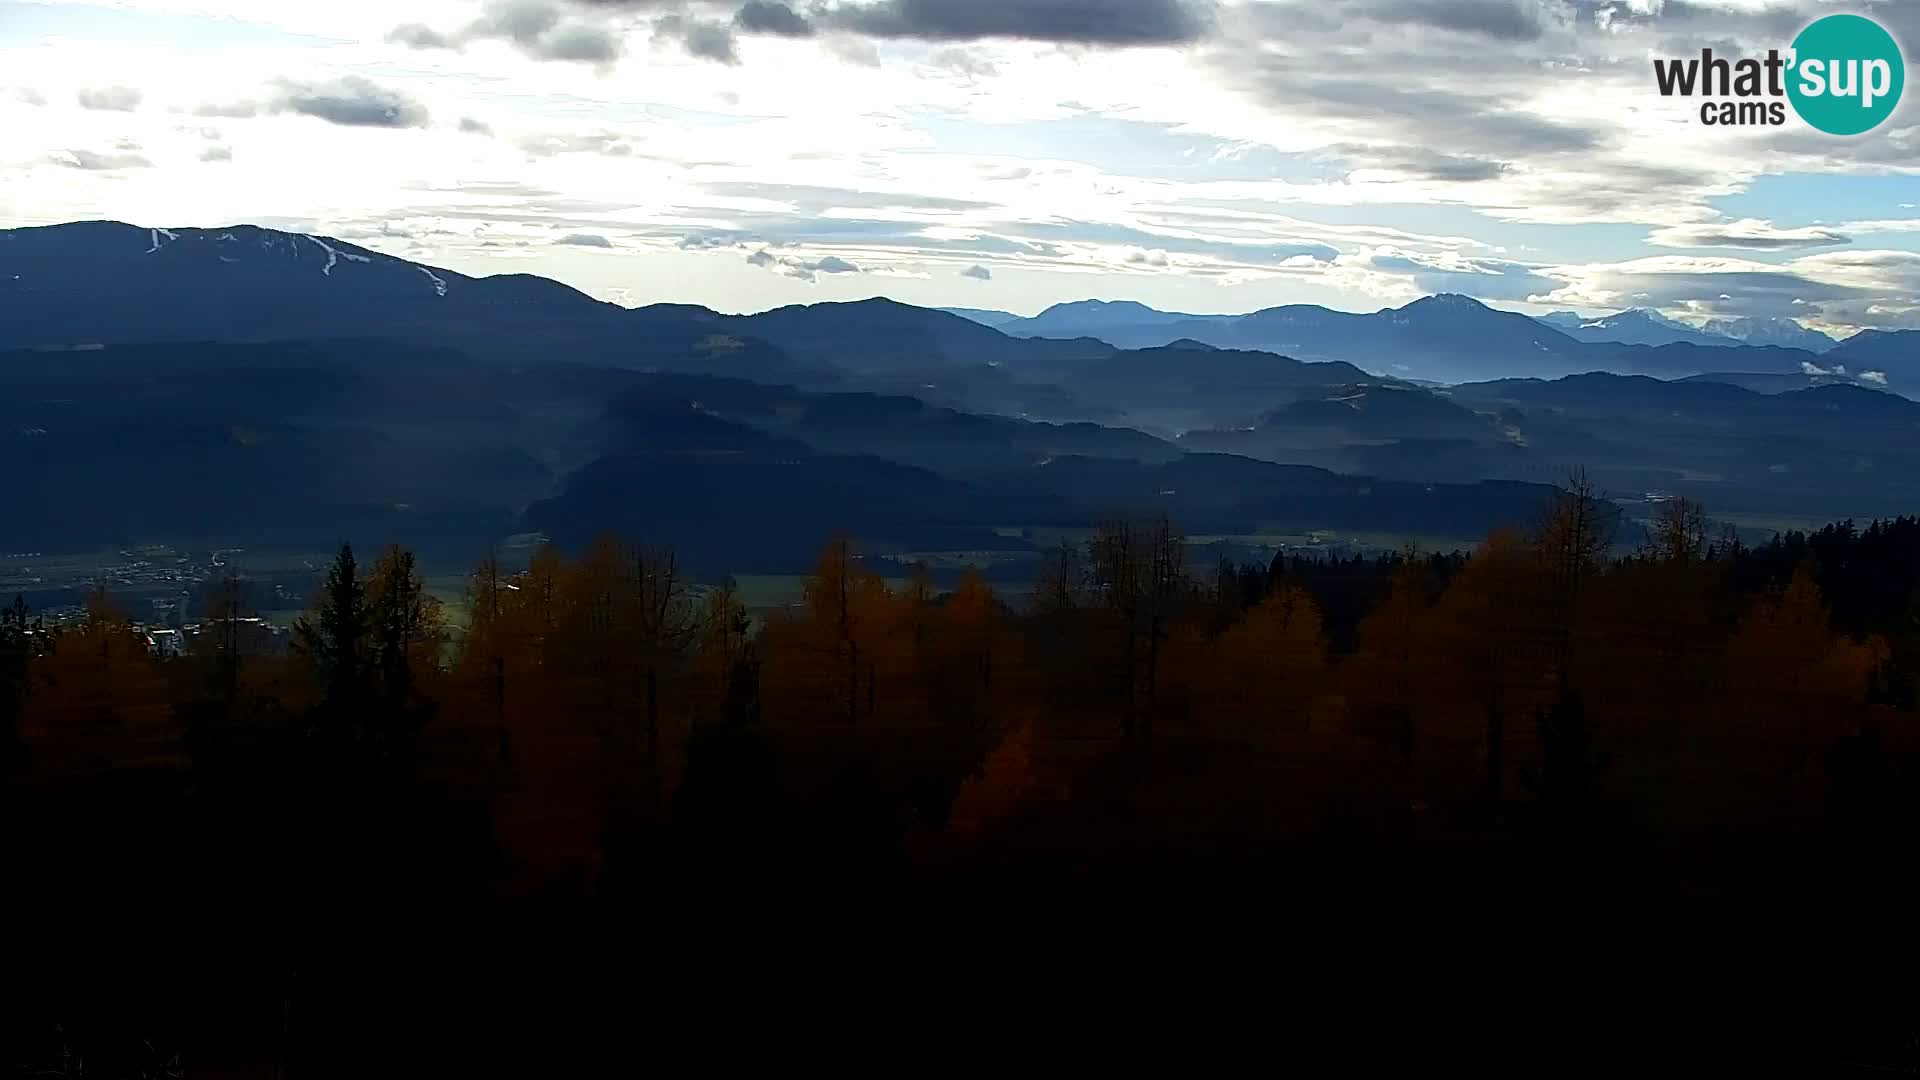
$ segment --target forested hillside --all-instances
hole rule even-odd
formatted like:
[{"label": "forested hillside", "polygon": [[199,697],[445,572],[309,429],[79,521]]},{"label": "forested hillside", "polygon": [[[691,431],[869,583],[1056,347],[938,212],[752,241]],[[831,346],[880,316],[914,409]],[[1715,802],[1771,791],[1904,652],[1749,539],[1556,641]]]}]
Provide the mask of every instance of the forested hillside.
[{"label": "forested hillside", "polygon": [[[48,1018],[82,1000],[129,1020],[153,1051],[329,1072],[376,1053],[377,1032],[343,1021],[368,1009],[417,1034],[527,1004],[503,963],[551,973],[574,961],[519,952],[520,935],[591,925],[632,930],[804,886],[814,898],[1205,885],[1296,912],[1342,910],[1400,894],[1435,911],[1493,903],[1590,911],[1626,899],[1882,908],[1914,897],[1898,845],[1914,824],[1920,520],[1837,526],[1754,549],[1714,538],[1697,504],[1667,502],[1638,555],[1609,556],[1614,515],[1577,483],[1530,530],[1497,533],[1475,552],[1190,568],[1180,530],[1166,519],[1107,521],[1086,543],[1057,546],[1029,593],[999,596],[975,573],[943,591],[923,571],[889,585],[845,540],[827,540],[800,604],[756,619],[732,587],[695,585],[675,553],[602,538],[576,557],[543,548],[525,566],[483,561],[471,575],[464,626],[454,626],[398,547],[367,560],[344,548],[285,651],[249,622],[246,581],[218,581],[186,655],[157,658],[103,592],[80,623],[49,630],[21,605],[0,621],[0,734],[5,741],[6,856],[36,926],[77,928],[125,962],[184,965],[160,983],[93,983],[54,936],[31,950],[43,993],[19,1016]],[[404,928],[477,920],[494,945],[454,954],[423,1011],[355,974]],[[147,1054],[113,1031],[65,1033],[103,1064]],[[261,999],[297,1018],[222,1006]]]}]

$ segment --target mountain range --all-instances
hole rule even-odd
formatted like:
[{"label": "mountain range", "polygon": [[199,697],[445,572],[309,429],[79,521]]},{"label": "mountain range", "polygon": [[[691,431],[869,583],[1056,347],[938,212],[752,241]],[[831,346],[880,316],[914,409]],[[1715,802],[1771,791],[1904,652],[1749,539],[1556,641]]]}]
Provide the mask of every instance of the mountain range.
[{"label": "mountain range", "polygon": [[[1338,312],[1311,306],[1268,309],[1244,315],[1199,315],[1161,311],[1133,301],[1088,300],[1057,304],[1032,317],[975,309],[946,309],[1016,337],[1091,337],[1135,347],[1163,342],[1170,334],[1213,343],[1298,351],[1318,320],[1339,325]],[[1680,344],[1731,348],[1744,345],[1781,347],[1819,354],[1839,345],[1833,338],[1788,319],[1712,319],[1697,328],[1648,309],[1631,309],[1606,316],[1589,317],[1568,311],[1554,312],[1531,320],[1579,343],[1657,346]],[[1535,343],[1551,350],[1559,343],[1547,337]],[[1408,311],[1402,308],[1373,313],[1377,316]]]},{"label": "mountain range", "polygon": [[1070,303],[996,330],[987,313],[928,310],[883,299],[793,306],[745,316],[674,303],[627,309],[530,275],[464,276],[330,239],[245,226],[173,230],[92,222],[0,232],[0,437],[11,442],[16,505],[0,517],[0,552],[149,541],[294,544],[399,539],[461,561],[510,531],[539,530],[573,544],[606,527],[679,546],[713,573],[801,568],[826,530],[850,529],[879,552],[954,550],[1030,557],[1036,530],[1071,528],[1108,514],[1166,510],[1194,531],[1231,535],[1330,529],[1473,539],[1495,525],[1527,520],[1570,466],[1585,466],[1615,492],[1689,492],[1748,515],[1888,513],[1920,503],[1920,455],[1909,449],[1920,406],[1887,392],[1917,384],[1913,333],[1866,333],[1823,352],[1769,345],[1587,341],[1532,319],[1447,294],[1364,315],[1298,304],[1242,316],[1187,316],[1129,303]]}]

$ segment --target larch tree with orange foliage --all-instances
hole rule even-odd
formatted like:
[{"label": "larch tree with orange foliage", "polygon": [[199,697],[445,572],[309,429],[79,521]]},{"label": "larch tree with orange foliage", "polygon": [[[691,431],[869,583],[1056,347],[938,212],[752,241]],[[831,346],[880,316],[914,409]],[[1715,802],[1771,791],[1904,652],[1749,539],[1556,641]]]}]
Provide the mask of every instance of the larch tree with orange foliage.
[{"label": "larch tree with orange foliage", "polygon": [[1396,567],[1388,596],[1361,622],[1358,651],[1348,662],[1344,673],[1348,699],[1361,729],[1387,738],[1410,766],[1413,759],[1417,737],[1416,711],[1429,658],[1424,643],[1428,612],[1428,582],[1425,562],[1410,552]]},{"label": "larch tree with orange foliage", "polygon": [[33,665],[33,680],[28,690],[23,736],[36,761],[53,770],[72,774],[184,764],[167,682],[145,641],[103,587],[89,595],[85,620],[76,627],[62,629],[50,637],[46,654]]},{"label": "larch tree with orange foliage", "polygon": [[1321,691],[1327,664],[1327,648],[1320,611],[1309,593],[1297,586],[1283,582],[1210,646],[1211,662],[1200,666],[1196,711],[1213,714],[1233,730],[1260,736],[1278,730],[1305,730],[1313,698]]},{"label": "larch tree with orange foliage", "polygon": [[1888,653],[1885,641],[1875,638],[1857,642],[1832,631],[1826,604],[1811,567],[1803,565],[1783,590],[1757,600],[1727,646],[1728,686],[1738,692],[1751,716],[1761,725],[1761,735],[1816,742],[1845,732],[1849,707],[1865,703],[1871,675]]}]

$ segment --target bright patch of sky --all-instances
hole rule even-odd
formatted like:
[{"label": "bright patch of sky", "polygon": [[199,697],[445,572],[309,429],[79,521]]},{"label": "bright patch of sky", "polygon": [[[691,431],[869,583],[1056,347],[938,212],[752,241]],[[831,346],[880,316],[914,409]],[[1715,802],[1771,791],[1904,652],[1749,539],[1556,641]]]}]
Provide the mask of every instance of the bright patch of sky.
[{"label": "bright patch of sky", "polygon": [[[1678,317],[1766,314],[1832,329],[1920,325],[1920,108],[1909,99],[1881,129],[1851,140],[1821,136],[1792,117],[1783,128],[1704,128],[1693,104],[1654,91],[1651,58],[1778,47],[1827,6],[1819,0],[1345,0],[335,0],[323,5],[251,0],[0,1],[0,227],[108,217],[151,227],[253,223],[320,233],[466,273],[539,272],[619,303],[694,302],[729,311],[869,296],[1031,313],[1058,301],[1097,296],[1207,313],[1306,302],[1364,311],[1447,290],[1522,311],[1653,306]],[[1920,4],[1857,3],[1909,44],[1920,41]]]}]

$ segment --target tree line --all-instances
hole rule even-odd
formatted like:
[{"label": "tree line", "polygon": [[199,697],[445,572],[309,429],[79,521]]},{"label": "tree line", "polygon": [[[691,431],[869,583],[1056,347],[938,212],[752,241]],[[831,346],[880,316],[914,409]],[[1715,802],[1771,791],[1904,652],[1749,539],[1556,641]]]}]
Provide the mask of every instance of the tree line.
[{"label": "tree line", "polygon": [[1115,520],[1048,552],[1024,595],[1000,596],[977,571],[940,590],[924,566],[889,582],[844,537],[828,542],[797,606],[754,617],[732,585],[689,581],[672,553],[605,538],[574,557],[548,547],[511,569],[490,558],[472,573],[458,641],[407,551],[391,547],[366,569],[343,547],[285,656],[268,651],[250,624],[245,582],[229,576],[208,586],[208,627],[187,657],[152,657],[107,595],[96,595],[79,625],[47,633],[20,603],[0,615],[0,746],[15,792],[202,786],[263,765],[338,791],[435,793],[478,821],[489,863],[473,872],[499,889],[598,888],[617,851],[654,850],[706,816],[738,817],[703,788],[756,752],[776,762],[759,799],[829,798],[796,777],[837,785],[852,760],[869,812],[891,814],[880,859],[894,870],[965,864],[951,820],[982,830],[981,798],[1000,808],[1006,836],[1105,784],[1103,760],[1162,753],[1315,757],[1465,827],[1663,813],[1645,797],[1740,801],[1731,761],[1747,762],[1804,804],[1796,828],[1824,823],[1834,747],[1885,743],[1916,704],[1915,520],[1839,525],[1754,548],[1710,535],[1704,510],[1683,498],[1661,504],[1641,550],[1618,557],[1609,506],[1577,484],[1531,529],[1495,533],[1475,552],[1324,561],[1282,554],[1270,563],[1192,568],[1184,539],[1168,519]]},{"label": "tree line", "polygon": [[1920,659],[1920,518],[1834,526],[1752,547],[1713,533],[1705,509],[1685,499],[1661,503],[1638,549],[1622,554],[1613,506],[1577,479],[1531,527],[1496,532],[1474,551],[1196,566],[1175,522],[1117,518],[1045,552],[1031,583],[1009,595],[972,570],[942,589],[923,565],[889,579],[846,537],[828,540],[796,606],[753,613],[732,583],[691,581],[673,553],[608,537],[575,554],[542,547],[522,566],[486,558],[470,575],[460,627],[428,592],[410,553],[390,547],[366,566],[343,546],[286,650],[272,649],[236,576],[207,585],[205,625],[185,656],[156,657],[105,592],[70,627],[44,627],[21,602],[0,612],[0,762],[5,768],[5,857],[37,901],[69,918],[137,896],[183,919],[262,919],[268,941],[307,918],[390,930],[423,912],[558,911],[704,894],[761,895],[791,883],[1226,881],[1325,896],[1436,871],[1485,896],[1583,874],[1683,895],[1736,896],[1787,875],[1802,887],[1910,897],[1902,850],[1916,823],[1914,693]]}]

